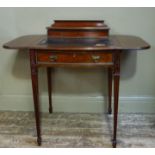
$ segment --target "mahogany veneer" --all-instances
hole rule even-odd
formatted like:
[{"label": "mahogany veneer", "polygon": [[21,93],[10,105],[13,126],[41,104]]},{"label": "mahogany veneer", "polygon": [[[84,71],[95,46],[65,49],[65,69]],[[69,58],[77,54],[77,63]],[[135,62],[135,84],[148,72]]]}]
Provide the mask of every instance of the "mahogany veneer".
[{"label": "mahogany veneer", "polygon": [[110,53],[98,53],[96,52],[84,53],[78,52],[80,53],[75,52],[77,53],[69,53],[67,54],[63,52],[58,52],[60,53],[54,52],[56,53],[52,52],[53,53],[49,52],[38,52],[37,55],[37,59],[38,63],[68,63],[112,63],[112,54]]},{"label": "mahogany veneer", "polygon": [[[46,67],[47,69],[48,92],[49,96],[49,111],[51,114],[53,110],[52,103],[52,75],[53,67],[84,67],[89,66],[93,67],[98,66],[107,67],[108,71],[108,111],[109,115],[113,111],[114,116],[113,127],[113,136],[112,143],[113,147],[116,147],[117,141],[117,121],[119,94],[120,65],[120,58],[122,52],[131,51],[146,49],[150,48],[150,45],[140,38],[135,36],[115,35],[109,35],[109,29],[107,25],[105,25],[104,21],[100,20],[95,21],[91,20],[87,21],[57,20],[51,26],[47,28],[47,35],[37,35],[23,36],[18,38],[3,45],[4,48],[13,49],[29,49],[30,58],[31,74],[33,93],[35,115],[36,123],[37,135],[37,139],[38,145],[41,145],[41,135],[40,118],[40,114],[38,79],[38,67]],[[112,100],[111,99],[112,95],[112,78],[114,78],[114,106],[112,110],[111,104]]]}]

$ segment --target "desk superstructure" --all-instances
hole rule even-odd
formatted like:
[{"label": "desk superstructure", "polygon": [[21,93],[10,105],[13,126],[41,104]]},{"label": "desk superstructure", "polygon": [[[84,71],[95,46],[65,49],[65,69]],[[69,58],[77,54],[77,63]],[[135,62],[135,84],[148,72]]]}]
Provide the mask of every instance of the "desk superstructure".
[{"label": "desk superstructure", "polygon": [[[108,115],[113,111],[114,117],[113,126],[113,138],[112,143],[113,147],[116,147],[117,142],[116,138],[117,134],[117,117],[118,111],[119,91],[120,69],[120,57],[122,52],[139,50],[146,49],[150,48],[150,45],[140,38],[135,36],[117,35],[109,35],[109,27],[101,20],[84,21],[62,20],[57,20],[49,27],[47,27],[47,35],[35,35],[23,36],[11,41],[7,43],[2,47],[12,49],[26,49],[29,51],[30,57],[31,74],[33,94],[35,115],[36,123],[37,135],[37,139],[38,145],[41,145],[41,137],[40,116],[40,112],[38,82],[38,67],[45,67],[47,70],[48,92],[49,98],[49,112],[52,113],[53,112],[52,101],[52,68],[57,67],[106,67],[108,71]],[[112,90],[112,78],[114,78],[114,107],[112,111],[111,105]]]}]

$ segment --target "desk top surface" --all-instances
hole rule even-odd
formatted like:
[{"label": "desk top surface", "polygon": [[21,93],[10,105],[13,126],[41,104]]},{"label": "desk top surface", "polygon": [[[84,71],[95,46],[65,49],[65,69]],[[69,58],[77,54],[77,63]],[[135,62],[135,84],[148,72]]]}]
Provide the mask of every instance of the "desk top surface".
[{"label": "desk top surface", "polygon": [[26,36],[23,36],[15,39],[3,45],[4,48],[11,49],[28,49],[47,50],[54,50],[58,51],[63,50],[63,51],[68,50],[66,51],[72,50],[70,51],[75,50],[81,51],[83,50],[88,51],[95,50],[99,51],[110,50],[125,50],[123,51],[130,50],[139,50],[146,49],[150,48],[150,45],[142,39],[138,37],[134,36],[122,35],[112,35],[107,38],[82,38],[84,39],[78,38],[47,38],[47,36],[45,35],[30,35]]}]

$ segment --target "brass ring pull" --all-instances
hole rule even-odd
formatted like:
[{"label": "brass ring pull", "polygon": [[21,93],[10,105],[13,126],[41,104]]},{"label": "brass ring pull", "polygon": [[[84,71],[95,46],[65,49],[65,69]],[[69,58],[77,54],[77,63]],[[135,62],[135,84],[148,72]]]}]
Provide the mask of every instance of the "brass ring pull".
[{"label": "brass ring pull", "polygon": [[92,55],[92,58],[94,62],[98,62],[99,61],[101,57],[98,55]]},{"label": "brass ring pull", "polygon": [[56,55],[51,55],[49,58],[51,59],[49,60],[53,62],[57,60],[58,56]]}]

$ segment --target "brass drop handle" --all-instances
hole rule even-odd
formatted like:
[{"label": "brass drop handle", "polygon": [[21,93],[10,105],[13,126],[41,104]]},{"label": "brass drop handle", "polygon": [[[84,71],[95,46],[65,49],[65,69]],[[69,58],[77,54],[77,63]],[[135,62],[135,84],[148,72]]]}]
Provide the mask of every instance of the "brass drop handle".
[{"label": "brass drop handle", "polygon": [[101,57],[98,55],[92,55],[92,58],[94,62],[98,62],[99,61]]},{"label": "brass drop handle", "polygon": [[51,55],[49,58],[51,59],[49,60],[53,62],[57,60],[58,56],[56,55]]}]

